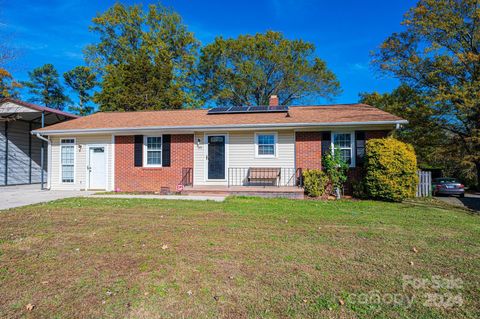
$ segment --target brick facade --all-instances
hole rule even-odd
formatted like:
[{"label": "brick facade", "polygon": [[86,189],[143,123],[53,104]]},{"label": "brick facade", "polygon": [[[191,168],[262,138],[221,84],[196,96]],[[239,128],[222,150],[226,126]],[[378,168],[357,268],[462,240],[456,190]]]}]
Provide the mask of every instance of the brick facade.
[{"label": "brick facade", "polygon": [[367,131],[365,132],[365,136],[366,140],[376,138],[383,138],[387,137],[390,132],[391,131],[382,130],[378,130],[376,131]]},{"label": "brick facade", "polygon": [[297,168],[308,169],[321,169],[321,132],[295,132],[295,160]]},{"label": "brick facade", "polygon": [[173,192],[182,179],[182,168],[193,168],[194,154],[194,134],[178,134],[176,135],[171,135],[171,166],[155,168],[149,167],[134,167],[134,136],[115,136],[115,189],[127,192],[159,192],[163,189],[167,188]]},{"label": "brick facade", "polygon": [[[295,137],[295,147],[296,167],[304,169],[321,169],[321,156],[322,158],[321,144],[322,132],[296,132]],[[362,169],[361,167],[350,168],[348,172],[348,180],[345,186],[345,190],[346,194],[352,194],[352,181],[361,179]],[[381,130],[376,131],[365,131],[365,138],[366,140],[374,138],[383,138],[388,136],[389,131]]]},{"label": "brick facade", "polygon": [[[194,156],[194,134],[179,134],[175,135],[171,135],[171,166],[155,168],[149,167],[134,167],[134,136],[115,136],[115,189],[127,192],[158,192],[167,188],[173,192],[182,179],[182,169],[187,168],[193,168]],[[297,168],[308,169],[321,169],[321,144],[322,132],[296,132],[295,137],[295,159]],[[389,131],[367,131],[365,135],[366,139],[386,137]],[[350,169],[349,173],[350,181],[359,178],[361,174],[361,168],[356,168]],[[347,183],[347,192],[351,193],[351,183]]]}]

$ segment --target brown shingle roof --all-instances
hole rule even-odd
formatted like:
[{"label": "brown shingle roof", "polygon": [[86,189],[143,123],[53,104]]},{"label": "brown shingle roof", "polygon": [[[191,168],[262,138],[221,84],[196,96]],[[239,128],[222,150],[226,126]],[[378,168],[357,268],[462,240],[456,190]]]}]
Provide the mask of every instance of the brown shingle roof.
[{"label": "brown shingle roof", "polygon": [[345,104],[341,105],[307,106],[290,107],[288,114],[284,112],[272,113],[207,114],[208,109],[186,110],[145,111],[135,112],[101,112],[88,116],[79,118],[68,122],[59,123],[37,131],[90,130],[101,129],[105,130],[149,128],[160,127],[190,128],[199,127],[222,127],[240,125],[274,125],[315,124],[344,123],[387,122],[402,121],[401,118],[371,106],[363,104]]}]

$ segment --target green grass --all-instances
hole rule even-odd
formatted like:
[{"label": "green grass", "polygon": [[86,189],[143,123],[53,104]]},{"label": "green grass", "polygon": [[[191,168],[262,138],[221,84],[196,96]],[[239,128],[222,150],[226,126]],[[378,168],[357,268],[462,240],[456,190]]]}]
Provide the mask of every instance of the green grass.
[{"label": "green grass", "polygon": [[[0,317],[71,318],[251,318],[477,318],[480,307],[480,217],[448,206],[436,206],[435,202],[414,202],[401,204],[366,201],[297,201],[281,199],[229,198],[224,202],[170,201],[135,199],[76,198],[0,212]],[[464,284],[459,290],[401,288],[404,274],[426,280],[435,276],[461,278]],[[425,294],[433,292],[460,294],[464,305],[448,308],[425,306]],[[371,300],[359,304],[357,295],[374,291],[382,296],[398,294],[404,298],[415,297],[411,306]],[[24,308],[29,302],[36,306],[30,313]]]}]

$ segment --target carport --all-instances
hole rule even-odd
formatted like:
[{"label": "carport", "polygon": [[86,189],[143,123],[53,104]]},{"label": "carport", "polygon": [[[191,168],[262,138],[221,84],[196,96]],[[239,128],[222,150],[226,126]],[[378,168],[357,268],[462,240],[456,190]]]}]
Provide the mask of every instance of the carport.
[{"label": "carport", "polygon": [[43,189],[45,181],[47,165],[46,148],[45,142],[30,134],[31,130],[72,119],[77,118],[78,116],[61,111],[9,98],[0,99],[0,186],[29,184],[40,183]]}]

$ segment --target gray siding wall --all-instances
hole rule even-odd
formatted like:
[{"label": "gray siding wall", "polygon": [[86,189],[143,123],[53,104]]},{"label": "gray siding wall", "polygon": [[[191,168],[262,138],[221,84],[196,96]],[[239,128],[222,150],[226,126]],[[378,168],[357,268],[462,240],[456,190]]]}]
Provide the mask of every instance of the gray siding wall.
[{"label": "gray siding wall", "polygon": [[6,158],[5,149],[5,140],[6,140],[4,132],[5,132],[5,126],[4,122],[0,122],[0,186],[5,184],[5,156]]},{"label": "gray siding wall", "polygon": [[[8,148],[7,185],[34,183],[40,183],[41,179],[41,165],[40,161],[41,147],[41,141],[35,137],[30,135],[29,127],[29,123],[21,121],[12,121],[8,123]],[[5,123],[1,121],[0,126],[0,185],[5,185],[5,164],[6,158],[5,127]],[[47,147],[45,144],[45,170],[47,166]],[[46,181],[46,169],[44,180]],[[32,126],[33,129],[39,126]]]}]

